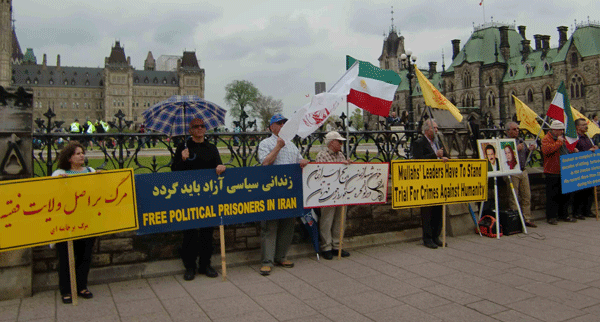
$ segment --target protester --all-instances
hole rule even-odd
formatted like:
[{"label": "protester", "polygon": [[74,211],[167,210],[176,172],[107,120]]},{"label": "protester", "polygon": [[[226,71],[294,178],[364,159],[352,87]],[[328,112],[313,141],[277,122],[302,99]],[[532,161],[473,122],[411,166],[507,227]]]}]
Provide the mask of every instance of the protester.
[{"label": "protester", "polygon": [[399,125],[400,121],[400,120],[397,116],[396,112],[391,112],[389,116],[386,119],[386,125],[387,127]]},{"label": "protester", "polygon": [[[75,268],[76,284],[78,296],[87,299],[93,298],[93,295],[88,289],[87,285],[95,237],[78,239],[73,241],[73,248],[75,260]],[[53,172],[51,176],[61,176],[65,177],[69,175],[76,174],[92,173],[96,172],[93,168],[85,166],[85,147],[77,141],[72,141],[62,149],[58,157],[58,169]],[[68,249],[68,242],[61,242],[56,244],[58,256],[58,267],[59,287],[63,303],[68,304],[72,303]]]},{"label": "protester", "polygon": [[[436,122],[432,119],[428,119],[423,123],[422,130],[423,135],[416,140],[411,146],[412,150],[413,159],[440,159],[447,163],[449,156],[443,148],[437,138],[437,132],[438,128]],[[438,239],[442,229],[442,218],[443,206],[439,205],[437,206],[421,207],[423,239],[424,246],[433,249],[443,246],[442,240]]]},{"label": "protester", "polygon": [[[287,253],[292,240],[295,221],[295,218],[285,218],[281,219],[261,221],[261,234],[262,266],[260,269],[260,274],[265,276],[270,274],[273,266],[274,265],[290,268],[294,266],[293,262],[286,259]],[[299,163],[300,167],[303,167],[309,162],[303,158],[295,145],[291,143],[287,144],[283,139],[278,136],[280,130],[288,119],[279,114],[271,116],[269,128],[272,133],[270,137],[263,140],[259,143],[258,152],[258,159],[263,166],[270,165],[278,165]]]},{"label": "protester", "polygon": [[560,219],[566,222],[576,222],[577,220],[568,216],[567,208],[567,204],[569,200],[569,194],[562,194],[560,174],[560,156],[569,153],[566,147],[565,142],[564,131],[565,127],[563,123],[555,119],[550,125],[550,129],[543,139],[541,148],[544,162],[543,166],[546,186],[546,215],[548,223],[552,225],[557,225],[557,220]]},{"label": "protester", "polygon": [[401,115],[399,123],[403,126],[407,126],[409,121],[409,116],[408,111],[404,110]]},{"label": "protester", "polygon": [[[189,132],[191,136],[187,141],[183,142],[177,147],[171,168],[174,171],[194,170],[205,169],[215,169],[217,175],[221,175],[226,169],[222,162],[219,152],[216,146],[205,140],[206,127],[202,119],[196,118],[191,121],[189,125]],[[185,267],[184,280],[190,281],[195,278],[196,267],[199,274],[204,274],[209,277],[217,277],[218,273],[211,265],[210,259],[213,252],[213,235],[214,227],[204,227],[204,228],[184,230],[181,251],[181,256]]]},{"label": "protester", "polygon": [[[573,193],[573,216],[577,219],[583,220],[587,217],[596,217],[590,213],[591,205],[590,199],[593,195],[593,188],[588,188],[586,189],[579,190]],[[586,134],[588,127],[587,121],[583,118],[580,118],[575,121],[576,130],[578,135],[578,141],[575,147],[575,152],[591,151],[594,152],[598,149],[598,146],[594,145],[590,138]]]},{"label": "protester", "polygon": [[[524,217],[526,226],[535,228],[538,226],[533,221],[531,210],[531,192],[528,173],[526,168],[527,156],[530,153],[535,150],[535,146],[532,144],[527,147],[523,139],[519,137],[519,124],[515,122],[507,123],[506,133],[508,138],[516,139],[518,162],[522,171],[520,174],[511,174],[510,178],[518,198],[519,204],[514,200],[510,186],[511,185],[507,184],[509,205],[510,209],[516,210],[520,204],[521,211]],[[508,179],[506,176],[505,179],[508,183]]]},{"label": "protester", "polygon": [[[321,245],[322,255],[326,260],[330,260],[339,252],[340,236],[340,223],[343,207],[325,207],[321,208],[321,215],[319,223],[319,231],[321,239]],[[316,162],[341,162],[347,165],[351,163],[351,160],[346,158],[342,152],[343,141],[347,140],[334,130],[326,134],[324,143],[326,149],[318,153],[315,159]],[[340,256],[345,257],[351,256],[349,252],[342,250]]]}]

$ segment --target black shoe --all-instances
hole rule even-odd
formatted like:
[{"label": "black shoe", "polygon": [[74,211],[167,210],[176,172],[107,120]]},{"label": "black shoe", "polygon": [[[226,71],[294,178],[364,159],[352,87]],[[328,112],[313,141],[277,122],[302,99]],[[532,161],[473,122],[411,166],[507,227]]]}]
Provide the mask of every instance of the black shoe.
[{"label": "black shoe", "polygon": [[593,215],[595,214],[589,213],[584,216],[590,218],[594,218],[597,216]]},{"label": "black shoe", "polygon": [[62,297],[62,302],[65,304],[70,304],[72,303],[72,299],[71,294],[65,294],[61,295]]},{"label": "black shoe", "polygon": [[426,241],[425,243],[424,241],[424,246],[432,249],[436,249],[439,247],[432,241]]},{"label": "black shoe", "polygon": [[579,220],[585,220],[585,216],[581,215],[577,215],[573,217]]},{"label": "black shoe", "polygon": [[184,280],[189,281],[193,280],[195,277],[195,269],[186,269],[185,273],[184,274]]},{"label": "black shoe", "polygon": [[209,277],[213,278],[218,277],[218,273],[213,267],[209,265],[204,268],[205,269],[200,269],[198,270],[199,274],[204,274],[208,277]]},{"label": "black shoe", "polygon": [[537,228],[537,225],[534,223],[530,221],[526,221],[525,224],[528,227]]},{"label": "black shoe", "polygon": [[[440,247],[444,246],[442,241],[439,239],[435,239],[433,242],[438,246]],[[447,247],[448,246],[447,242],[445,246]]]},{"label": "black shoe", "polygon": [[333,256],[332,251],[322,251],[321,254],[322,257],[327,260],[332,260],[333,258]]},{"label": "black shoe", "polygon": [[556,218],[552,218],[547,220],[548,224],[553,225],[558,225],[558,223]]},{"label": "black shoe", "polygon": [[571,217],[568,217],[561,219],[565,222],[573,222],[571,223],[577,222],[577,219]]},{"label": "black shoe", "polygon": [[[350,253],[342,249],[341,253],[341,257],[349,257],[350,255]],[[333,249],[332,249],[331,253],[332,252],[334,256],[337,256],[339,252],[339,250]]]}]

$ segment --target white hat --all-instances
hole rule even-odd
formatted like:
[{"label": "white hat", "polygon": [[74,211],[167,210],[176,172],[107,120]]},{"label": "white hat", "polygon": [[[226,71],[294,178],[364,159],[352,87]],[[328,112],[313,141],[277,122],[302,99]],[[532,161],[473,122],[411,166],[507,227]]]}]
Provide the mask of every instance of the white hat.
[{"label": "white hat", "polygon": [[553,120],[550,126],[550,129],[561,130],[565,130],[565,126],[563,122],[557,120]]},{"label": "white hat", "polygon": [[337,131],[332,131],[328,133],[327,133],[325,137],[325,140],[328,142],[335,140],[338,140],[345,141],[346,139],[340,135]]}]

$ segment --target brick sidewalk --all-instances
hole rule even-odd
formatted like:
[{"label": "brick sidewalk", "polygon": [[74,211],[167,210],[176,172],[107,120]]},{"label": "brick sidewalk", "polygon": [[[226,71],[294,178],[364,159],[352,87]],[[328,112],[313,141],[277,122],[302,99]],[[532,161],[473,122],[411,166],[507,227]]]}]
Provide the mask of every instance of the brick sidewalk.
[{"label": "brick sidewalk", "polygon": [[270,277],[258,275],[258,265],[241,266],[228,269],[228,282],[198,275],[194,281],[186,282],[179,276],[169,276],[89,286],[95,297],[91,300],[80,299],[78,307],[63,304],[57,291],[37,293],[33,297],[19,300],[0,301],[0,321],[381,321],[600,321],[600,222],[589,219],[575,223],[560,223],[555,227],[539,222],[539,228],[531,229],[529,235],[522,234],[494,239],[472,235],[448,239],[449,248],[432,250],[414,242],[351,250],[352,255],[342,260],[318,261],[313,256],[296,259],[296,267],[291,269],[275,268]]}]

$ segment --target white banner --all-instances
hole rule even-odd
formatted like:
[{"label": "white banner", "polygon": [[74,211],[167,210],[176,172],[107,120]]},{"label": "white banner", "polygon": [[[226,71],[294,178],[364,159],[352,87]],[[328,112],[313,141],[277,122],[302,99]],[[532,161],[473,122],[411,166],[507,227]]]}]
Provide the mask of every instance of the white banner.
[{"label": "white banner", "polygon": [[302,175],[304,207],[309,208],[332,206],[364,204],[383,204],[387,201],[389,165],[388,163],[354,163],[347,165],[340,163],[311,163],[303,168]]}]

